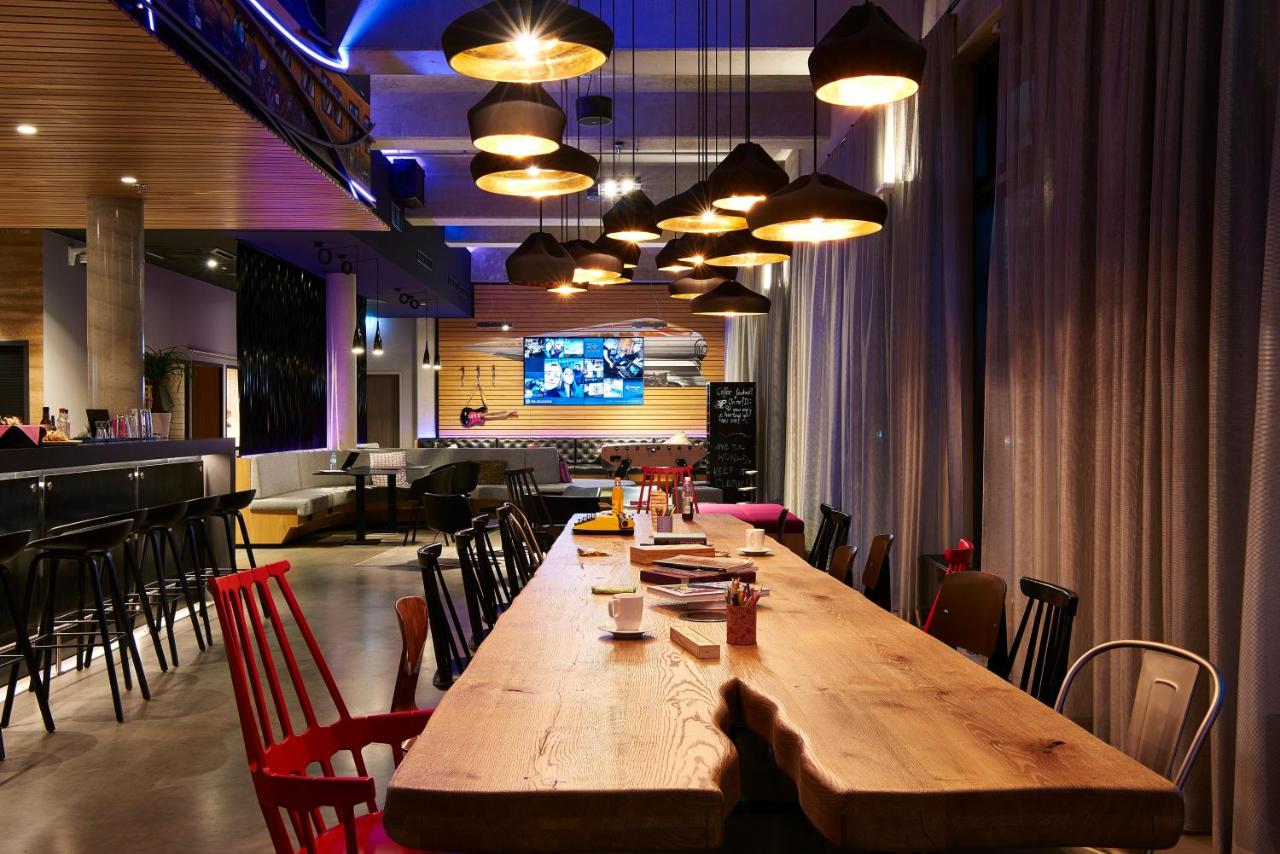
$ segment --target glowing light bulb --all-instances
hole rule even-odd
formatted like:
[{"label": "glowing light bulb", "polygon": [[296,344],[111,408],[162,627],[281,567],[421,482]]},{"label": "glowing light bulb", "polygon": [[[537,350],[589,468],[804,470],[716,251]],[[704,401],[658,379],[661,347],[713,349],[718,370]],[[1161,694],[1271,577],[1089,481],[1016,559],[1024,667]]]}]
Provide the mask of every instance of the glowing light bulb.
[{"label": "glowing light bulb", "polygon": [[525,171],[528,176],[535,177],[540,175],[542,170],[538,166],[534,165],[530,165]]},{"label": "glowing light bulb", "polygon": [[813,224],[820,224],[824,222],[824,217],[815,217],[809,218],[809,222]]},{"label": "glowing light bulb", "polygon": [[28,124],[20,124],[15,127],[17,133],[24,135],[34,135],[39,131],[34,125]]},{"label": "glowing light bulb", "polygon": [[535,58],[541,50],[541,43],[539,39],[531,33],[525,32],[517,36],[514,40],[514,45],[517,52],[523,59],[529,60]]}]

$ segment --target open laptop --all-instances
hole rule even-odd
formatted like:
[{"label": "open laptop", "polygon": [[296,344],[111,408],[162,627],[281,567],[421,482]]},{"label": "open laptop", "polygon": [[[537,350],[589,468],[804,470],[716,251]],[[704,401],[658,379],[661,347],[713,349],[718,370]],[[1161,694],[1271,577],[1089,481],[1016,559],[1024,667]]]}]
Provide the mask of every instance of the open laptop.
[{"label": "open laptop", "polygon": [[339,470],[346,471],[353,467],[359,458],[359,452],[350,452],[341,465]]}]

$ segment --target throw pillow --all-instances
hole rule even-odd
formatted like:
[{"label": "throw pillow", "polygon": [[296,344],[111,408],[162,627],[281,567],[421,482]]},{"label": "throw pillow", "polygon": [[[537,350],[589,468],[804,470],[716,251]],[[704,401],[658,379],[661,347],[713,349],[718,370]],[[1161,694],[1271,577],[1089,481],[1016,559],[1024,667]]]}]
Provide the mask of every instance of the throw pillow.
[{"label": "throw pillow", "polygon": [[[369,468],[400,468],[396,476],[396,488],[408,488],[409,484],[407,474],[404,468],[406,464],[406,458],[403,451],[393,452],[369,452]],[[371,484],[376,487],[386,487],[386,477],[370,477]]]},{"label": "throw pillow", "polygon": [[505,483],[504,476],[507,466],[507,462],[503,460],[486,460],[480,462],[479,474],[477,484],[482,485],[501,485]]}]

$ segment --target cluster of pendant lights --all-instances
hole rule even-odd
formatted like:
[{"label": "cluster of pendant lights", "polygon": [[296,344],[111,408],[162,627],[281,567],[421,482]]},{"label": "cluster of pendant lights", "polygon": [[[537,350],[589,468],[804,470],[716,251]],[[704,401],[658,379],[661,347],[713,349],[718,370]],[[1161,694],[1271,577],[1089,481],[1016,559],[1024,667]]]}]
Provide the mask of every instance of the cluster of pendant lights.
[{"label": "cluster of pendant lights", "polygon": [[[509,257],[506,268],[512,284],[540,286],[557,293],[578,293],[590,285],[629,281],[626,271],[639,263],[639,242],[658,239],[663,230],[681,233],[657,254],[658,269],[680,275],[670,286],[671,296],[691,300],[694,313],[732,316],[767,313],[770,301],[736,281],[737,268],[777,263],[790,258],[792,242],[827,242],[879,232],[888,216],[884,201],[817,170],[816,100],[844,106],[868,107],[897,101],[918,91],[926,51],[872,1],[852,6],[820,41],[816,37],[816,0],[814,4],[815,47],[808,60],[815,99],[814,172],[789,182],[785,171],[750,136],[750,0],[746,1],[746,137],[703,179],[656,205],[639,189],[623,195],[602,218],[603,234],[594,242],[578,239],[560,243],[540,226]],[[560,0],[493,0],[451,22],[441,37],[449,66],[463,75],[496,83],[468,113],[469,131],[478,151],[470,166],[475,184],[488,192],[538,199],[583,192],[599,179],[599,160],[564,142],[566,114],[541,85],[590,73],[606,64],[614,48],[614,34],[600,18]]]}]

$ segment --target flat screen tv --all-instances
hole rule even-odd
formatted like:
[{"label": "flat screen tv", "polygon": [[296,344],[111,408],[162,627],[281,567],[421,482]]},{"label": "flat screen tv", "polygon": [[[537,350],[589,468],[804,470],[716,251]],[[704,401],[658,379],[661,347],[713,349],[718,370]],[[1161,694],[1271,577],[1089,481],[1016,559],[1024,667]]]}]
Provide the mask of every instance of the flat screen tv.
[{"label": "flat screen tv", "polygon": [[524,381],[524,405],[641,405],[644,397],[644,340],[640,337],[527,337],[523,339]]}]

